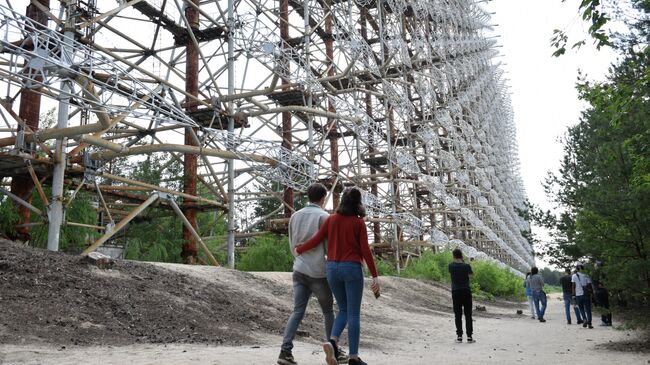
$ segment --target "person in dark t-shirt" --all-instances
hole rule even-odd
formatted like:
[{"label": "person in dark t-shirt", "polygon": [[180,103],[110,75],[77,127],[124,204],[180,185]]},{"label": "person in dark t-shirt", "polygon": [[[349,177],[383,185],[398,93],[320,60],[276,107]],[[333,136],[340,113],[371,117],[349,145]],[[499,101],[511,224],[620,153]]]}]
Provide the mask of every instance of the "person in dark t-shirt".
[{"label": "person in dark t-shirt", "polygon": [[454,259],[449,265],[448,268],[451,278],[452,299],[454,312],[457,337],[457,342],[462,342],[463,329],[462,326],[462,315],[465,314],[467,342],[469,343],[474,342],[473,336],[472,309],[472,296],[470,286],[470,277],[474,275],[471,266],[464,262],[462,251],[457,248],[452,251]]},{"label": "person in dark t-shirt", "polygon": [[572,293],[571,270],[567,268],[565,271],[565,275],[560,278],[560,282],[562,289],[563,293],[563,297],[565,308],[565,313],[567,321],[567,324],[571,325],[571,315],[570,308],[573,303],[577,324],[582,324],[583,322],[578,308],[576,303],[575,298]]},{"label": "person in dark t-shirt", "polygon": [[602,321],[601,326],[612,326],[612,316],[609,303],[609,292],[605,287],[602,281],[598,281],[594,283],[596,287],[595,291],[596,305],[602,308],[602,314],[601,319]]}]

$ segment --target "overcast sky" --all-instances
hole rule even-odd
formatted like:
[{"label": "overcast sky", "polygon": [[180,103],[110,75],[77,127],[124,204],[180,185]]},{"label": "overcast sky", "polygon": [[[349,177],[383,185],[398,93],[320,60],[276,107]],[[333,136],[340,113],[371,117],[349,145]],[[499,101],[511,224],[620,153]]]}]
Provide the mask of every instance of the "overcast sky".
[{"label": "overcast sky", "polygon": [[[588,25],[582,21],[578,12],[579,0],[568,0],[564,3],[559,0],[492,0],[484,6],[493,13],[492,22],[498,25],[494,32],[499,35],[501,58],[511,92],[511,97],[517,131],[521,173],[529,200],[547,209],[552,208],[544,193],[541,183],[549,170],[557,171],[562,154],[562,146],[558,139],[563,134],[567,127],[576,123],[585,104],[578,100],[575,85],[579,69],[592,80],[603,80],[609,66],[616,58],[611,50],[595,50],[590,39],[577,53],[569,50],[562,58],[551,57],[553,50],[549,43],[555,28],[566,30],[572,37],[569,42],[584,39]],[[537,229],[538,234],[544,239],[545,233]]]}]

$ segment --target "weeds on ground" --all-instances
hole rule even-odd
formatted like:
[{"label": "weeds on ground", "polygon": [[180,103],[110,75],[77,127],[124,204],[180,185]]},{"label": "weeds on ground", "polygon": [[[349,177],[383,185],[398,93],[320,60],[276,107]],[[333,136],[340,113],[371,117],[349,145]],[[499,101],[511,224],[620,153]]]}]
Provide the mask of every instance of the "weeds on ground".
[{"label": "weeds on ground", "polygon": [[242,253],[237,265],[237,269],[244,271],[292,271],[294,258],[290,250],[287,237],[280,238],[270,235],[265,236],[257,237],[253,240],[251,245],[247,247],[245,252]]},{"label": "weeds on ground", "polygon": [[394,265],[393,264],[383,260],[375,260],[376,269],[379,276],[395,276],[397,275],[397,271]]},{"label": "weeds on ground", "polygon": [[425,251],[420,257],[411,261],[407,267],[402,270],[400,276],[408,278],[422,279],[426,279],[443,282],[450,282],[450,275],[448,271],[448,266],[452,259],[452,255],[450,251],[445,251],[438,253],[434,253],[431,251]]},{"label": "weeds on ground", "polygon": [[[479,299],[492,300],[496,297],[523,300],[525,297],[523,283],[523,279],[510,271],[506,268],[502,268],[491,262],[487,261],[477,260],[470,262],[474,274],[470,286],[475,297]],[[446,250],[435,254],[431,251],[426,251],[419,257],[411,261],[407,267],[402,270],[398,276],[408,278],[431,280],[445,283],[449,283],[451,280],[448,270],[448,266],[453,260],[451,251]],[[377,259],[376,263],[379,268],[393,265]]]},{"label": "weeds on ground", "polygon": [[550,285],[546,284],[544,287],[544,291],[548,294],[553,293],[562,293],[562,289],[561,286],[554,285]]}]

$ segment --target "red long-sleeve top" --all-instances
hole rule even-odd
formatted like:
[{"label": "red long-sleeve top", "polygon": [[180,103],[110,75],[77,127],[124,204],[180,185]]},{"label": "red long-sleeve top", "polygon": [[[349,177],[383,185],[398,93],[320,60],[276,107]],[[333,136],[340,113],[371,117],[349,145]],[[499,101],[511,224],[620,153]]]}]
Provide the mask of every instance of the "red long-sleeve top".
[{"label": "red long-sleeve top", "polygon": [[378,277],[372,253],[369,246],[367,232],[365,223],[362,218],[355,216],[347,216],[336,213],[329,216],[324,222],[317,233],[309,240],[300,245],[296,246],[296,251],[300,254],[317,246],[323,239],[327,238],[328,244],[327,260],[338,262],[357,262],[361,263],[365,261],[373,277]]}]

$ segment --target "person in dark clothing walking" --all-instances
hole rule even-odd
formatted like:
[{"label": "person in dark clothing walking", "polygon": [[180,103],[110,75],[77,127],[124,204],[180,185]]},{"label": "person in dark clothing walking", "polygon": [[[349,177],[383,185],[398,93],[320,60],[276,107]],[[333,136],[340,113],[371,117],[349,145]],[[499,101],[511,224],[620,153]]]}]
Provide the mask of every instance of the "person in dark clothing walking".
[{"label": "person in dark clothing walking", "polygon": [[609,293],[602,282],[603,281],[599,281],[594,285],[596,286],[595,293],[595,298],[596,300],[595,305],[602,308],[601,311],[602,311],[601,320],[602,321],[601,326],[612,326],[612,316],[609,303]]},{"label": "person in dark clothing walking", "polygon": [[472,309],[472,295],[470,287],[470,277],[474,276],[470,265],[464,262],[462,251],[457,248],[452,251],[454,260],[449,264],[448,269],[450,273],[451,279],[453,310],[454,310],[455,322],[457,337],[457,342],[462,342],[463,329],[462,326],[462,315],[465,314],[467,342],[470,343],[474,342],[473,336]]},{"label": "person in dark clothing walking", "polygon": [[580,314],[579,309],[573,298],[572,289],[571,275],[571,271],[568,267],[565,271],[565,275],[560,278],[560,283],[562,288],[567,324],[571,325],[571,313],[570,308],[573,303],[576,319],[578,324],[582,324],[582,320]]}]

